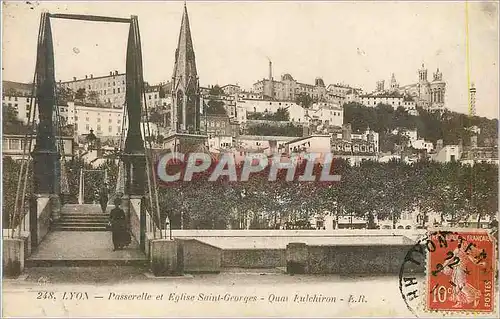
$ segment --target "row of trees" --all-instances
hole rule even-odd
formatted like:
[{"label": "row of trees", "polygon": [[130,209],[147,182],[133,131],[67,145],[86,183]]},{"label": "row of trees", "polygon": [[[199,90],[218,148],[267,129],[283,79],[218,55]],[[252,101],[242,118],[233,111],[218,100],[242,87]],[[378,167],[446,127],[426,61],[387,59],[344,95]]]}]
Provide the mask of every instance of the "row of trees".
[{"label": "row of trees", "polygon": [[94,105],[99,105],[103,103],[100,99],[100,93],[92,90],[88,91],[84,88],[80,88],[75,92],[70,88],[62,86],[57,86],[57,101],[58,105],[64,105],[68,103],[68,102],[77,101],[84,103],[88,103]]},{"label": "row of trees", "polygon": [[[473,216],[479,221],[487,216],[494,217],[498,210],[498,165],[479,163],[473,166],[465,166],[458,163],[443,164],[425,161],[409,165],[397,161],[382,163],[367,161],[354,168],[341,159],[334,161],[331,173],[341,175],[341,182],[288,182],[283,179],[284,170],[276,182],[268,182],[269,170],[253,174],[248,182],[230,182],[224,177],[213,183],[204,178],[197,178],[189,182],[176,182],[159,188],[160,211],[163,222],[168,216],[174,228],[208,229],[245,228],[250,220],[250,228],[274,228],[289,220],[307,220],[310,216],[329,211],[338,214],[347,213],[370,221],[375,216],[382,219],[392,219],[395,223],[404,211],[411,210],[418,207],[424,213],[436,212],[453,224]],[[8,226],[14,206],[20,163],[4,156],[3,165],[3,198],[4,226]],[[77,203],[80,168],[93,169],[90,165],[74,160],[66,164],[71,195],[65,197],[65,202]],[[103,172],[87,172],[85,178],[85,202],[97,200],[97,193],[104,183]],[[118,165],[111,159],[96,169],[108,170],[108,187],[115,188],[118,174]],[[317,176],[322,167],[317,166],[314,171]]]},{"label": "row of trees", "polygon": [[252,135],[263,136],[282,136],[299,137],[303,137],[303,127],[299,125],[295,125],[291,123],[287,123],[286,125],[282,125],[278,126],[265,123],[258,124],[253,124],[248,126],[244,131],[246,131],[246,134]]},{"label": "row of trees", "polygon": [[241,228],[251,219],[250,228],[278,227],[288,220],[306,220],[312,215],[326,211],[342,214],[346,213],[371,220],[376,216],[382,219],[392,219],[395,224],[403,212],[418,207],[423,213],[438,212],[446,220],[455,223],[474,215],[479,221],[487,215],[492,216],[496,215],[498,203],[498,166],[489,164],[477,164],[473,166],[463,166],[457,163],[442,164],[425,161],[410,165],[395,161],[388,163],[364,162],[358,167],[352,167],[342,160],[336,160],[332,173],[341,175],[341,181],[336,183],[284,181],[269,182],[267,172],[253,175],[248,182],[230,182],[226,180],[215,182],[209,182],[202,178],[189,182],[179,182],[160,189],[160,203],[162,218],[169,217],[174,227],[194,228],[209,229]]},{"label": "row of trees", "polygon": [[277,112],[270,113],[272,112],[253,112],[248,114],[248,119],[251,120],[258,120],[279,121],[289,121],[290,119],[289,112],[287,109],[283,108],[279,108],[275,111]]}]

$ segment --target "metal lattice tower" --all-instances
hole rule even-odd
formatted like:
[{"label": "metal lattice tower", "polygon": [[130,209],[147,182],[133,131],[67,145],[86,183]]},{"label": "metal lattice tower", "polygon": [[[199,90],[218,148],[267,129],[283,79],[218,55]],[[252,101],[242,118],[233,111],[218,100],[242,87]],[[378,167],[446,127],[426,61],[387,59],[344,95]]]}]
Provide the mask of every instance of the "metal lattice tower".
[{"label": "metal lattice tower", "polygon": [[470,100],[470,114],[471,116],[475,116],[476,114],[476,89],[474,83],[471,83],[471,86],[469,90]]}]

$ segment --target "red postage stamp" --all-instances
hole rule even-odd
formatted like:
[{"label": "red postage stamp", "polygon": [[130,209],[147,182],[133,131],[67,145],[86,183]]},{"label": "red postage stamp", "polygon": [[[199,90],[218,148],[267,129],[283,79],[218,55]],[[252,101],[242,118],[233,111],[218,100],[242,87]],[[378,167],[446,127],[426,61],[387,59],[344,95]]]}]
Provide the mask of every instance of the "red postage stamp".
[{"label": "red postage stamp", "polygon": [[468,312],[494,312],[495,290],[496,257],[495,240],[486,230],[475,229],[469,230],[440,231],[432,233],[427,244],[427,310],[431,311]]}]

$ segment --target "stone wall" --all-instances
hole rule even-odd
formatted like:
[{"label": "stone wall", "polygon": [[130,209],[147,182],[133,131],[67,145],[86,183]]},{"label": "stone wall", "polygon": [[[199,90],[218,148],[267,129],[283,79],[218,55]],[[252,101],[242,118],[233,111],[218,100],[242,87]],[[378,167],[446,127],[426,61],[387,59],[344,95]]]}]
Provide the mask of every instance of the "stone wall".
[{"label": "stone wall", "polygon": [[[407,253],[414,245],[364,245],[320,246],[307,246],[306,273],[313,274],[391,274],[399,273],[401,267]],[[424,272],[424,265],[414,268],[418,272]]]},{"label": "stone wall", "polygon": [[182,256],[184,272],[190,273],[197,272],[220,272],[221,270],[222,251],[221,249],[194,239],[188,239],[184,240],[179,240],[180,245],[182,245],[183,256]]},{"label": "stone wall", "polygon": [[2,246],[3,244],[3,277],[11,278],[16,277],[20,275],[24,269],[24,261],[25,257],[24,250],[25,243],[24,239],[20,239],[6,238],[4,236]]},{"label": "stone wall", "polygon": [[233,268],[267,268],[282,267],[286,266],[285,255],[285,249],[224,249],[222,253],[222,267]]}]

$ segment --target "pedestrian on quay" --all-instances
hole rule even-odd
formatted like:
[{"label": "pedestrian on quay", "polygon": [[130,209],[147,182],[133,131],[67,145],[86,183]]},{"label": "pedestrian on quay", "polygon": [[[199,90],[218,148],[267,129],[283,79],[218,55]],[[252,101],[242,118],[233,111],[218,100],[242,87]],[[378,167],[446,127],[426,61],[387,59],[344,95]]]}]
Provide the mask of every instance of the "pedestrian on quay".
[{"label": "pedestrian on quay", "polygon": [[112,235],[113,247],[114,245],[113,251],[117,250],[129,245],[131,241],[131,237],[128,228],[125,212],[119,207],[121,203],[121,199],[117,198],[114,201],[115,208],[112,209],[110,213],[110,219]]}]

